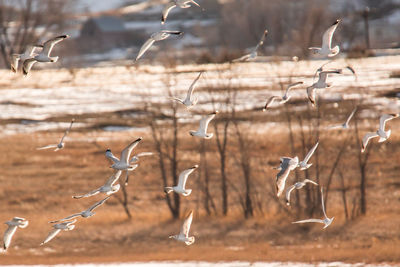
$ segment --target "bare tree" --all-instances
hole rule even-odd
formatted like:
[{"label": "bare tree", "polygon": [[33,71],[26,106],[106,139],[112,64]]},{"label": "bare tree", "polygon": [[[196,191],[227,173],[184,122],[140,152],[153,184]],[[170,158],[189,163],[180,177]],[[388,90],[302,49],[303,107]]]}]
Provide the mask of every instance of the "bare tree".
[{"label": "bare tree", "polygon": [[14,53],[22,53],[28,44],[35,44],[49,31],[57,32],[63,30],[66,25],[66,20],[73,5],[75,0],[70,1],[58,0],[0,0],[0,53],[3,66],[10,66],[10,56]]}]

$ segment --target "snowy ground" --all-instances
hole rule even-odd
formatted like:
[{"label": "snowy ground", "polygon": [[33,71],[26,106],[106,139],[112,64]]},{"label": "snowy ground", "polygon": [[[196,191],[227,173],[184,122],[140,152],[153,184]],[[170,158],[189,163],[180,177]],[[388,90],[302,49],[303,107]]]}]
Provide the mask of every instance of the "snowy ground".
[{"label": "snowy ground", "polygon": [[[145,65],[122,67],[85,68],[72,71],[63,69],[57,70],[33,70],[28,77],[17,76],[9,71],[1,71],[2,79],[10,83],[3,82],[0,97],[0,117],[3,121],[0,127],[0,134],[8,134],[65,128],[69,119],[62,123],[53,122],[59,118],[74,116],[79,123],[79,117],[128,110],[141,110],[146,102],[161,106],[171,101],[168,97],[168,84],[174,96],[184,98],[188,88],[200,71],[206,71],[199,81],[195,94],[200,101],[192,110],[180,109],[182,121],[201,118],[198,114],[223,108],[225,89],[229,87],[237,91],[237,102],[236,106],[238,111],[261,109],[269,96],[282,94],[278,83],[287,84],[291,82],[304,81],[303,85],[293,89],[291,102],[301,100],[294,108],[300,111],[307,108],[306,87],[312,84],[314,72],[325,61],[315,60],[295,62],[289,61],[273,63],[251,63],[208,65],[182,65],[172,69],[156,66]],[[370,108],[364,111],[359,116],[375,118],[382,112],[400,113],[400,97],[387,98],[381,95],[400,88],[400,78],[389,78],[392,73],[400,70],[400,56],[392,56],[352,60],[340,59],[329,65],[330,68],[350,65],[357,71],[357,79],[346,69],[342,75],[332,75],[327,80],[333,84],[331,89],[321,90],[320,94],[323,99],[335,102],[339,108],[343,100],[359,100]],[[270,114],[278,114],[282,107],[271,109]],[[211,94],[204,88],[214,88]],[[133,112],[131,117],[143,115]],[[216,101],[215,107],[211,103],[211,98]],[[86,120],[80,127],[85,127]]]}]

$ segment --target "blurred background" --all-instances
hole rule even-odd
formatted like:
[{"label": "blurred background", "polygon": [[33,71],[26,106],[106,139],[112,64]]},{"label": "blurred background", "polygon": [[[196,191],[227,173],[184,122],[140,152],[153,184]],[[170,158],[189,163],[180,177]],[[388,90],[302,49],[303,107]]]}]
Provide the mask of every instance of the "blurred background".
[{"label": "blurred background", "polygon": [[103,61],[118,60],[125,61],[134,58],[140,47],[151,34],[163,29],[181,30],[185,32],[178,42],[167,40],[146,57],[147,61],[157,60],[162,61],[157,52],[162,52],[164,47],[168,47],[168,55],[179,63],[188,62],[205,63],[224,62],[234,58],[257,43],[264,29],[271,30],[261,50],[262,54],[269,57],[297,56],[301,58],[308,58],[310,54],[308,47],[318,44],[321,38],[320,33],[338,18],[342,19],[340,33],[335,36],[335,41],[341,44],[341,51],[349,57],[394,53],[399,46],[398,31],[400,17],[399,0],[354,0],[350,1],[336,0],[269,1],[255,0],[201,0],[201,8],[173,9],[170,17],[165,25],[160,24],[161,11],[168,0],[151,0],[147,1],[121,0],[100,1],[82,0],[61,1],[53,0],[2,0],[1,5],[1,44],[2,66],[8,66],[10,53],[23,51],[27,44],[44,41],[48,37],[63,33],[69,34],[72,40],[65,44],[60,52],[69,57],[58,64],[62,66],[88,66]]},{"label": "blurred background", "polygon": [[[0,0],[0,167],[0,223],[19,215],[31,221],[28,228],[18,230],[8,251],[0,256],[0,264],[129,262],[149,260],[323,262],[399,263],[400,225],[400,119],[386,123],[392,134],[386,142],[371,141],[365,153],[361,153],[361,140],[366,132],[376,131],[381,114],[400,113],[400,0],[198,0],[202,8],[172,9],[164,26],[160,23],[162,10],[169,0]],[[71,196],[88,192],[102,185],[113,172],[104,154],[109,147],[117,157],[124,147],[141,135],[144,139],[133,152],[154,152],[152,156],[141,158],[137,169],[130,173],[130,183],[109,199],[92,218],[79,220],[74,231],[64,232],[44,246],[39,246],[52,227],[47,222],[84,210],[104,196],[75,200]],[[313,165],[306,171],[293,170],[287,181],[287,187],[306,178],[316,181],[323,188],[328,217],[335,217],[334,223],[325,230],[318,224],[293,225],[292,221],[310,218],[322,218],[320,187],[310,185],[292,192],[291,205],[287,207],[284,197],[276,198],[275,181],[280,158],[286,156],[303,158],[318,140],[320,145],[310,161]],[[329,61],[311,54],[308,46],[320,46],[324,31],[338,19],[342,19],[333,37],[333,45],[340,45],[340,53],[325,68],[340,68],[344,73],[327,78],[333,86],[319,94],[317,108],[313,108],[307,99],[306,88],[315,82],[315,71]],[[71,37],[56,45],[51,54],[61,56],[57,63],[37,63],[26,77],[10,70],[10,55],[24,52],[27,45],[40,43],[64,33]],[[194,189],[189,197],[163,193],[164,186],[176,185],[180,172],[195,164],[200,166],[188,179],[187,188]],[[151,34],[165,29],[184,31],[183,35],[158,42],[137,62],[133,62],[141,46]],[[183,219],[191,209],[195,212],[191,232],[197,242],[188,247],[167,237],[179,232]],[[207,130],[215,135],[208,141],[189,136],[189,130],[196,130],[202,116],[216,110],[220,111]],[[268,97],[284,94],[287,85],[299,81],[305,84],[292,89],[292,98],[284,105],[275,105],[267,112],[261,112]],[[200,100],[194,108],[187,109],[170,98],[184,96],[199,72],[204,72],[193,94]],[[265,29],[269,31],[256,60],[232,64],[232,60],[247,54],[259,41]],[[73,117],[75,122],[63,150],[56,152],[35,149],[59,141]],[[329,130],[330,126],[344,123],[351,111],[358,108],[348,130]],[[346,67],[354,68],[355,76]]]}]

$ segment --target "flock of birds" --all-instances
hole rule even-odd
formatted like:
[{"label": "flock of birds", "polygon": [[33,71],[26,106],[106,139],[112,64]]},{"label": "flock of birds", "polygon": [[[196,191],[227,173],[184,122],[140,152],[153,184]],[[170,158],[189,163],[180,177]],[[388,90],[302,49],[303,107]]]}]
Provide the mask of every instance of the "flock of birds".
[{"label": "flock of birds", "polygon": [[[62,219],[50,221],[53,228],[41,244],[45,244],[51,240],[60,232],[73,230],[78,217],[88,218],[94,215],[94,210],[103,204],[115,193],[119,191],[121,184],[117,184],[123,171],[126,171],[125,185],[128,185],[128,172],[135,170],[141,157],[153,155],[153,152],[144,152],[131,156],[133,150],[143,138],[138,138],[123,149],[119,159],[108,148],[104,155],[113,163],[110,167],[116,172],[100,187],[82,195],[73,196],[74,199],[88,198],[101,193],[108,195],[83,211],[68,216]],[[12,54],[11,70],[17,73],[19,60],[23,62],[22,69],[23,74],[27,75],[36,62],[56,62],[59,58],[50,56],[53,49],[56,44],[66,39],[69,35],[63,35],[48,40],[42,45],[29,45],[24,54]],[[299,162],[299,158],[281,157],[279,166],[274,169],[280,170],[276,176],[276,185],[277,197],[281,196],[285,189],[286,181],[291,171],[296,169],[305,170],[313,166],[309,161],[320,142],[316,142],[303,160]],[[309,49],[323,57],[334,57],[340,52],[339,46],[332,47],[332,37],[341,20],[337,19],[326,31],[323,35],[321,47],[310,47]],[[332,85],[326,82],[329,74],[341,74],[343,70],[339,69],[324,70],[323,68],[329,61],[319,68],[315,73],[320,75],[318,80],[306,89],[308,97],[313,107],[316,103],[316,90],[328,88]],[[399,114],[383,114],[380,118],[379,128],[376,132],[366,133],[362,141],[362,152],[364,152],[370,139],[379,136],[379,142],[387,141],[392,131],[385,131],[385,124],[389,120],[399,117]],[[186,189],[186,183],[189,175],[197,169],[198,164],[180,173],[178,184],[164,189],[166,195],[172,192],[186,196],[191,195],[192,189]],[[24,228],[28,226],[28,220],[15,216],[12,220],[5,222],[8,226],[4,235],[4,251],[8,248],[12,238],[18,228]],[[179,35],[183,32],[163,30],[151,35],[141,48],[137,56],[136,61],[142,57],[156,41],[161,41],[172,35]],[[170,237],[191,246],[195,241],[195,236],[189,236],[190,227],[193,219],[193,211],[189,212],[183,223],[179,234]],[[204,116],[200,121],[198,130],[188,132],[192,136],[207,139],[213,138],[213,133],[207,133],[208,126],[219,111]],[[195,85],[204,73],[200,72],[189,88],[185,99],[170,98],[180,103],[189,109],[194,107],[199,100],[193,97]],[[166,5],[162,13],[161,23],[164,24],[170,11],[175,7],[188,8],[194,5],[201,6],[193,0],[176,0]],[[290,89],[304,83],[300,81],[287,86],[284,96],[270,96],[265,105],[263,111],[268,110],[274,102],[279,100],[280,105],[288,102],[291,98]],[[312,222],[324,224],[324,229],[332,223],[334,217],[330,218],[326,215],[322,186],[321,188],[321,196],[323,219],[308,219],[297,221],[292,223],[307,223]],[[257,50],[263,44],[268,31],[265,29],[261,39],[251,53],[232,61],[239,62],[254,60],[257,56]],[[286,204],[290,205],[290,193],[295,189],[299,190],[308,184],[319,186],[316,182],[306,179],[290,186],[286,191]],[[65,145],[64,140],[71,130],[74,120],[73,119],[58,144],[53,144],[38,148],[39,150],[52,148],[56,151],[63,149]],[[331,127],[331,129],[348,129],[350,121],[357,111],[357,106],[349,116],[345,123]],[[355,75],[353,67],[347,66],[350,71]],[[36,49],[43,49],[37,54]]]}]

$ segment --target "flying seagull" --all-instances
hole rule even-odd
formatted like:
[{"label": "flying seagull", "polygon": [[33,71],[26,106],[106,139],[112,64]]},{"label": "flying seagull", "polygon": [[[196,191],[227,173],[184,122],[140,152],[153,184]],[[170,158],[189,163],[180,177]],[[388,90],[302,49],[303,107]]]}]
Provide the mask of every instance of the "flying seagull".
[{"label": "flying seagull", "polygon": [[6,250],[7,250],[11,242],[11,240],[16,231],[18,227],[21,228],[25,228],[27,227],[29,223],[26,219],[18,217],[15,217],[10,221],[5,222],[8,226],[4,234],[4,239],[3,237],[4,243],[3,247],[5,251]]},{"label": "flying seagull", "polygon": [[207,133],[207,129],[210,122],[215,116],[218,112],[219,111],[216,111],[212,113],[203,117],[200,121],[199,125],[199,129],[196,131],[189,131],[190,135],[200,137],[205,139],[209,139],[213,137],[213,133]]},{"label": "flying seagull", "polygon": [[194,243],[195,241],[195,237],[193,236],[189,237],[189,232],[193,217],[193,211],[190,211],[189,215],[186,217],[185,221],[184,221],[179,234],[177,235],[169,236],[169,238],[172,238],[185,243],[186,245],[190,245]]},{"label": "flying seagull", "polygon": [[353,117],[357,110],[357,108],[356,106],[348,117],[345,123],[342,124],[329,127],[329,129],[348,129],[349,127],[349,123],[350,121]]},{"label": "flying seagull", "polygon": [[57,151],[63,149],[65,145],[64,140],[64,139],[70,131],[75,120],[76,119],[72,119],[69,127],[65,132],[63,136],[58,144],[53,144],[38,148],[36,149],[39,150],[47,149],[51,148],[55,148],[54,151]]},{"label": "flying seagull", "polygon": [[340,74],[343,72],[339,69],[335,70],[323,71],[319,73],[319,77],[318,81],[309,87],[307,89],[307,94],[312,106],[315,106],[315,102],[316,94],[315,89],[322,89],[331,87],[332,84],[330,83],[326,83],[326,80],[328,76],[328,74]]},{"label": "flying seagull", "polygon": [[289,101],[291,97],[291,95],[289,93],[291,88],[301,84],[303,84],[303,82],[295,82],[297,83],[293,83],[287,86],[285,94],[283,96],[281,102],[280,100],[280,104],[283,104]]},{"label": "flying seagull", "polygon": [[105,193],[108,195],[110,195],[117,192],[120,188],[120,184],[114,185],[118,180],[122,172],[123,171],[119,170],[111,176],[106,182],[104,185],[86,194],[78,196],[73,196],[73,198],[77,199],[89,197],[95,195],[99,193]]},{"label": "flying seagull", "polygon": [[300,169],[301,170],[305,170],[309,168],[312,164],[308,164],[308,162],[311,157],[317,148],[319,144],[319,142],[317,142],[311,149],[307,154],[303,161],[300,162],[298,166]]},{"label": "flying seagull", "polygon": [[290,203],[290,196],[291,192],[295,189],[298,189],[296,190],[303,188],[307,183],[311,183],[315,185],[319,185],[317,183],[313,181],[308,179],[305,179],[301,182],[297,182],[293,185],[288,188],[286,192],[286,203],[289,207]]},{"label": "flying seagull", "polygon": [[283,104],[289,101],[291,97],[291,96],[289,93],[291,88],[298,85],[303,84],[303,82],[295,82],[297,83],[289,84],[287,87],[285,93],[282,97],[278,96],[271,96],[267,101],[263,109],[263,111],[265,111],[276,101],[274,100],[279,100],[279,104]]},{"label": "flying seagull", "polygon": [[362,140],[362,147],[361,152],[364,152],[366,148],[368,143],[371,138],[380,137],[378,142],[383,142],[387,140],[390,136],[391,132],[391,130],[385,131],[385,126],[386,122],[395,118],[399,117],[399,114],[385,114],[380,117],[380,124],[379,129],[375,132],[370,132],[366,133]]},{"label": "flying seagull", "polygon": [[97,202],[93,205],[87,209],[79,213],[76,213],[74,214],[59,220],[51,221],[48,223],[56,223],[66,221],[80,216],[84,218],[88,218],[94,215],[95,213],[92,211],[101,205],[112,196],[107,196],[107,197]]},{"label": "flying seagull", "polygon": [[23,75],[27,75],[32,67],[36,62],[41,62],[45,63],[50,62],[57,62],[59,57],[51,57],[50,54],[55,45],[69,37],[68,35],[61,35],[63,36],[58,36],[47,41],[43,44],[43,48],[41,52],[39,54],[32,58],[30,58],[24,61],[23,66]]},{"label": "flying seagull", "polygon": [[[333,60],[329,60],[329,61],[325,63],[319,68],[318,68],[314,74],[313,81],[315,80],[316,75],[320,72],[324,71],[323,67],[335,61]],[[355,76],[355,80],[359,79],[357,77],[357,75],[355,69],[353,67],[349,65],[348,65],[340,70],[344,71],[343,70],[343,69],[347,69],[348,70]]]},{"label": "flying seagull", "polygon": [[319,219],[309,219],[293,222],[291,223],[307,223],[311,222],[320,223],[324,224],[324,225],[323,229],[327,228],[332,222],[334,218],[335,217],[329,218],[327,216],[325,210],[324,200],[323,195],[323,190],[321,187],[321,192],[322,208],[324,216],[324,218],[323,220]]},{"label": "flying seagull", "polygon": [[174,0],[174,1],[167,4],[163,10],[162,13],[161,23],[164,24],[170,11],[174,8],[176,7],[183,8],[181,9],[189,8],[193,5],[190,4],[193,4],[199,7],[201,6],[196,2],[193,0]]},{"label": "flying seagull", "polygon": [[11,70],[15,73],[16,73],[18,69],[18,65],[19,61],[23,62],[28,59],[33,57],[35,54],[35,49],[39,48],[43,48],[43,46],[41,45],[28,45],[25,50],[24,53],[20,54],[13,54],[11,60]]},{"label": "flying seagull", "polygon": [[189,88],[185,99],[173,98],[172,99],[179,102],[189,108],[193,107],[198,102],[198,98],[194,99],[192,97],[195,85],[200,78],[203,73],[204,72],[200,72],[196,79],[193,82]]},{"label": "flying seagull", "polygon": [[76,225],[72,225],[78,220],[74,219],[73,221],[63,222],[64,223],[55,224],[52,226],[54,229],[50,231],[47,237],[46,238],[40,245],[44,245],[45,244],[51,240],[61,231],[70,231],[74,229]]},{"label": "flying seagull", "polygon": [[263,109],[263,111],[266,111],[267,109],[271,107],[271,105],[276,101],[274,100],[278,100],[282,101],[282,98],[279,96],[271,96],[267,101]]},{"label": "flying seagull", "polygon": [[313,51],[314,53],[315,54],[319,54],[323,56],[333,57],[339,53],[340,49],[338,45],[332,48],[331,46],[332,44],[332,38],[335,31],[340,21],[341,20],[336,20],[325,32],[323,35],[322,42],[322,47],[312,47],[308,48]]},{"label": "flying seagull", "polygon": [[193,189],[186,189],[185,187],[188,177],[194,170],[198,168],[198,165],[194,165],[194,166],[181,172],[179,176],[178,184],[177,186],[169,187],[165,187],[164,191],[168,194],[169,193],[173,191],[177,193],[178,194],[182,194],[183,196],[187,196],[191,194],[192,190]]},{"label": "flying seagull", "polygon": [[142,46],[136,58],[136,61],[140,59],[147,50],[152,46],[154,42],[163,40],[167,38],[171,35],[180,35],[184,33],[180,31],[176,31],[162,30],[162,31],[155,33],[153,33],[150,37]]},{"label": "flying seagull", "polygon": [[299,160],[297,156],[293,158],[287,157],[281,157],[280,160],[281,162],[279,167],[278,167],[274,169],[280,170],[276,177],[276,183],[277,197],[279,197],[282,193],[284,191],[286,180],[291,170],[292,171],[298,166]]},{"label": "flying seagull", "polygon": [[135,155],[131,158],[130,163],[131,164],[139,162],[140,158],[143,157],[147,156],[151,156],[155,154],[154,152],[141,152]]},{"label": "flying seagull", "polygon": [[258,54],[257,53],[259,47],[263,45],[264,41],[265,38],[268,33],[268,30],[265,30],[260,40],[256,46],[256,47],[253,48],[250,54],[245,55],[237,59],[235,59],[231,62],[242,62],[252,60],[256,58]]},{"label": "flying seagull", "polygon": [[126,170],[130,171],[134,170],[137,166],[133,165],[130,165],[129,158],[130,160],[130,155],[134,149],[142,139],[142,137],[140,137],[134,141],[122,150],[121,154],[120,159],[119,159],[113,155],[110,149],[107,149],[105,156],[113,162],[115,163],[111,165],[111,168],[113,168],[117,170]]}]

